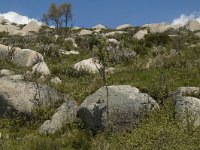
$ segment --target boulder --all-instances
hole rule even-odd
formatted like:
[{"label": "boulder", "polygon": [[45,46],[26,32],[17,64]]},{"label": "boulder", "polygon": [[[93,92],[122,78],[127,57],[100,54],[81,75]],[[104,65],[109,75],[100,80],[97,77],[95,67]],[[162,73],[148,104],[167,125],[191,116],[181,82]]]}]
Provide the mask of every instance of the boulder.
[{"label": "boulder", "polygon": [[47,134],[53,134],[57,131],[61,129],[66,123],[69,123],[73,121],[76,117],[78,107],[76,103],[77,102],[73,100],[69,100],[65,102],[57,109],[57,110],[55,114],[52,116],[50,120],[46,120],[41,126],[39,129],[39,133],[42,134],[46,135]]},{"label": "boulder", "polygon": [[118,30],[122,30],[127,28],[134,27],[132,25],[128,24],[125,24],[121,25],[115,28]]},{"label": "boulder", "polygon": [[65,41],[71,41],[74,48],[77,48],[78,46],[75,41],[75,39],[71,38],[66,38]]},{"label": "boulder", "polygon": [[28,49],[18,49],[14,51],[12,60],[10,61],[13,63],[18,66],[25,67],[30,67],[38,63],[39,62],[43,62],[44,60],[43,56],[39,53],[35,51]]},{"label": "boulder", "polygon": [[114,32],[109,32],[105,34],[104,33],[104,37],[113,36],[117,35],[118,33],[118,35],[122,34],[126,34],[128,32],[120,31],[112,31]]},{"label": "boulder", "polygon": [[56,84],[62,84],[62,82],[59,77],[55,77],[51,79],[51,83]]},{"label": "boulder", "polygon": [[145,39],[144,38],[144,37],[147,33],[148,35],[148,33],[147,29],[143,29],[145,30],[141,30],[137,32],[134,36],[134,38],[138,39],[139,40]]},{"label": "boulder", "polygon": [[8,79],[8,76],[4,76],[6,77],[0,78],[0,116],[4,116],[9,115],[12,111],[19,113],[30,115],[33,109],[41,107],[46,108],[52,106],[56,106],[54,105],[61,102],[65,99],[64,95],[56,91],[48,86],[32,82],[29,82],[21,80],[13,80],[12,77]]},{"label": "boulder", "polygon": [[[107,94],[106,87],[103,87],[98,90],[93,94],[87,97],[82,104],[81,104],[79,109],[77,115],[91,130],[95,131],[104,130],[108,125],[109,124],[114,125],[113,129],[117,131],[122,131],[130,127],[135,123],[139,123],[141,117],[142,117],[150,111],[159,108],[158,103],[151,97],[148,94],[140,92],[138,88],[130,86],[131,85],[114,85],[112,86],[108,86],[108,107],[107,106]],[[109,122],[108,124],[107,113],[107,108],[108,108],[109,116]]]},{"label": "boulder", "polygon": [[14,35],[18,33],[19,31],[20,33],[20,28],[16,26],[9,24],[2,24],[4,25],[0,24],[0,32],[7,32],[11,35]]},{"label": "boulder", "polygon": [[106,29],[106,27],[100,24],[98,24],[95,26],[91,28],[99,30]]},{"label": "boulder", "polygon": [[12,81],[19,80],[24,80],[25,78],[25,76],[20,74],[16,74],[18,75],[10,75],[4,76],[0,79],[5,80],[14,80]]},{"label": "boulder", "polygon": [[7,46],[0,44],[0,60],[4,60],[8,58],[9,54],[8,46]]},{"label": "boulder", "polygon": [[93,32],[89,30],[83,29],[82,29],[79,34],[79,35],[83,35],[81,36],[86,35],[91,35]]},{"label": "boulder", "polygon": [[82,70],[87,71],[91,73],[98,73],[98,68],[100,68],[103,66],[97,62],[99,61],[93,58],[88,58],[90,59],[83,60],[75,64],[74,67],[76,70],[80,71]]},{"label": "boulder", "polygon": [[33,74],[42,75],[47,76],[51,74],[49,69],[45,62],[39,62],[41,63],[37,63],[37,64],[33,66],[32,71]]},{"label": "boulder", "polygon": [[64,55],[69,55],[73,54],[74,55],[78,55],[80,52],[74,50],[68,51],[64,50],[60,50],[60,53]]},{"label": "boulder", "polygon": [[168,24],[164,22],[165,23],[155,24],[147,24],[142,27],[146,27],[149,28],[150,32],[153,33],[162,33],[168,31],[175,30],[175,31],[179,29],[181,26],[182,25],[176,24],[177,25],[169,24]]},{"label": "boulder", "polygon": [[180,119],[182,120],[184,125],[189,122],[194,124],[195,126],[199,126],[200,124],[200,99],[198,98],[200,93],[200,88],[198,87],[179,87],[175,93],[174,97],[175,107],[175,117]]},{"label": "boulder", "polygon": [[121,43],[115,39],[111,38],[113,39],[108,39],[107,42],[117,44],[117,45]]},{"label": "boulder", "polygon": [[39,31],[41,27],[41,25],[40,25],[35,21],[31,21],[31,22],[27,24],[27,25],[22,28],[22,31],[27,32],[25,33],[32,32],[39,32]]},{"label": "boulder", "polygon": [[80,27],[76,26],[75,26],[70,29],[72,30],[77,30],[82,29]]},{"label": "boulder", "polygon": [[0,75],[7,76],[16,74],[14,72],[7,69],[4,69],[0,70]]},{"label": "boulder", "polygon": [[200,30],[200,22],[199,22],[195,20],[191,20],[189,21],[185,24],[185,28],[188,30],[193,31],[191,32],[195,31]]}]

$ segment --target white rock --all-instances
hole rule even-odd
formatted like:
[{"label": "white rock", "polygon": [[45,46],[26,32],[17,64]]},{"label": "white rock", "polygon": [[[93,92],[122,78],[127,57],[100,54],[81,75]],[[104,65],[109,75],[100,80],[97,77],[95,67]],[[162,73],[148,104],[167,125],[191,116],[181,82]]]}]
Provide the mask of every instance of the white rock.
[{"label": "white rock", "polygon": [[100,68],[103,66],[97,62],[99,61],[93,58],[89,58],[91,59],[87,59],[79,62],[74,65],[74,67],[75,69],[80,71],[83,70],[87,71],[91,73],[97,73],[98,72],[98,68]]},{"label": "white rock", "polygon": [[105,36],[103,37],[114,36],[117,34],[126,34],[128,32],[120,31],[112,31],[114,32],[109,32],[103,35]]},{"label": "white rock", "polygon": [[71,38],[66,38],[65,41],[71,41],[73,45],[74,48],[77,48],[78,46],[75,41],[75,39]]},{"label": "white rock", "polygon": [[110,39],[106,40],[110,43],[112,43],[119,44],[120,42],[115,39],[111,38],[113,39]]},{"label": "white rock", "polygon": [[128,24],[125,24],[121,25],[115,28],[118,30],[126,29],[127,28],[132,27],[132,25]]},{"label": "white rock", "polygon": [[106,27],[100,24],[98,24],[95,26],[91,28],[99,30],[106,29]]},{"label": "white rock", "polygon": [[72,30],[77,30],[82,29],[80,27],[76,26],[75,26],[70,29]]},{"label": "white rock", "polygon": [[60,50],[61,54],[66,55],[72,55],[70,54],[74,55],[78,55],[80,52],[73,50],[70,51]]},{"label": "white rock", "polygon": [[80,35],[91,35],[93,32],[89,30],[83,29],[82,29],[79,34]]},{"label": "white rock", "polygon": [[143,29],[145,30],[141,30],[137,32],[134,36],[134,38],[135,38],[139,40],[144,39],[144,37],[147,33],[148,35],[147,29]]},{"label": "white rock", "polygon": [[0,75],[6,76],[10,75],[14,75],[15,73],[12,71],[6,69],[2,69],[1,71],[0,69]]},{"label": "white rock", "polygon": [[35,51],[28,49],[16,49],[14,52],[13,57],[11,61],[13,63],[18,66],[25,67],[30,67],[39,62],[45,61],[44,60],[43,56],[39,53]]},{"label": "white rock", "polygon": [[33,66],[32,71],[33,75],[34,74],[44,75],[47,76],[51,74],[49,69],[45,62],[41,62]]},{"label": "white rock", "polygon": [[50,120],[46,120],[41,126],[39,129],[39,133],[42,134],[46,135],[47,134],[53,134],[57,131],[61,129],[66,123],[69,123],[73,121],[76,117],[78,107],[75,101],[73,100],[69,100],[65,102],[57,109],[57,110],[55,114],[52,116]]},{"label": "white rock", "polygon": [[187,30],[193,31],[200,30],[200,22],[199,22],[195,20],[190,20],[189,22],[185,24],[186,29],[189,29]]},{"label": "white rock", "polygon": [[53,77],[55,78],[51,79],[51,83],[56,84],[62,84],[62,82],[59,77]]},{"label": "white rock", "polygon": [[30,31],[35,32],[39,32],[40,28],[41,28],[41,24],[40,26],[36,21],[31,21],[31,22],[26,25],[26,26],[22,28],[22,31],[27,32],[32,32]]}]

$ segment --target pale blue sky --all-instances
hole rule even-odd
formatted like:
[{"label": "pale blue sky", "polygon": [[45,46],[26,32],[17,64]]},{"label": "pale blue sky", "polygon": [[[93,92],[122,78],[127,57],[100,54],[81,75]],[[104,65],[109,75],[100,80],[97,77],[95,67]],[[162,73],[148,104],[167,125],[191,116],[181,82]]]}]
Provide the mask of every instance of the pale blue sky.
[{"label": "pale blue sky", "polygon": [[[122,24],[128,23],[134,25],[141,25],[149,23],[172,22],[174,18],[178,18],[182,14],[189,15],[194,12],[200,12],[200,0],[70,0],[73,6],[73,11],[74,17],[73,24],[78,26],[85,27],[90,27],[100,23],[106,26],[111,27],[115,27]],[[53,2],[59,4],[67,0],[0,0],[0,13],[4,13],[10,11],[14,11],[20,14],[33,18],[40,19],[43,13],[47,12],[49,5]]]}]

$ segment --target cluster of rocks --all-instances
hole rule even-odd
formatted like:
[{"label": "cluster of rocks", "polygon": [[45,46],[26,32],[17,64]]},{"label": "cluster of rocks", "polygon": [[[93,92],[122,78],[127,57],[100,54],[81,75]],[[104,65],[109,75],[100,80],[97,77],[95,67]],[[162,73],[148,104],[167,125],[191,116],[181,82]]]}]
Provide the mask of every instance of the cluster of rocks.
[{"label": "cluster of rocks", "polygon": [[20,25],[15,24],[10,22],[2,16],[0,18],[0,32],[7,32],[11,35],[22,35],[22,36],[26,35],[30,32],[38,32],[40,30],[41,26],[42,25],[39,25],[36,21],[32,21],[24,26],[22,29],[18,26]]}]

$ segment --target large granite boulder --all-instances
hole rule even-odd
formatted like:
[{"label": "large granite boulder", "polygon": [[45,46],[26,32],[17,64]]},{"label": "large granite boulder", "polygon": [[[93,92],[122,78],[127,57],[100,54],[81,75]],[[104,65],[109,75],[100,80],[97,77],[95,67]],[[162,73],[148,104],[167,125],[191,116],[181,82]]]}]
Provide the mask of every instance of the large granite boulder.
[{"label": "large granite boulder", "polygon": [[88,58],[90,59],[83,60],[79,62],[74,65],[74,68],[79,71],[87,71],[91,73],[98,73],[98,69],[99,69],[103,66],[97,62],[99,61],[93,58]]},{"label": "large granite boulder", "polygon": [[66,123],[68,123],[72,122],[76,118],[76,114],[78,109],[78,107],[76,103],[77,102],[73,100],[69,100],[65,102],[57,109],[57,110],[53,116],[52,116],[50,120],[46,120],[41,126],[39,129],[39,133],[42,134],[53,134],[57,131],[61,129]]},{"label": "large granite boulder", "polygon": [[121,25],[115,28],[118,30],[122,30],[127,28],[134,27],[132,25],[128,24],[125,24]]},{"label": "large granite boulder", "polygon": [[47,76],[51,74],[49,69],[45,62],[41,62],[37,63],[37,64],[33,66],[32,71],[33,74],[42,75]]},{"label": "large granite boulder", "polygon": [[99,30],[106,29],[106,27],[101,24],[98,24],[93,27],[91,28]]},{"label": "large granite boulder", "polygon": [[195,31],[200,30],[200,22],[199,22],[195,20],[192,20],[188,21],[185,25],[186,29],[190,30],[191,31]]},{"label": "large granite boulder", "polygon": [[39,31],[41,27],[41,25],[40,25],[35,21],[31,21],[31,22],[27,24],[27,25],[22,28],[22,31],[27,32],[25,33],[32,32],[39,32]]},{"label": "large granite boulder", "polygon": [[[106,128],[109,124],[114,125],[113,129],[117,131],[121,131],[130,127],[135,123],[139,122],[141,117],[142,117],[150,111],[156,109],[154,108],[159,108],[158,103],[151,97],[147,94],[140,92],[138,88],[130,86],[131,85],[115,85],[111,86],[108,86],[108,107],[107,106],[107,94],[106,87],[103,87],[98,90],[93,94],[87,97],[81,105],[78,112],[78,116],[91,130],[96,131],[102,130]],[[107,117],[107,108],[108,108],[109,116],[107,120]]]},{"label": "large granite boulder", "polygon": [[13,56],[11,60],[11,62],[18,66],[25,67],[30,67],[40,62],[43,62],[44,60],[43,56],[39,53],[35,51],[28,49],[16,49],[13,54]]},{"label": "large granite boulder", "polygon": [[30,115],[33,109],[36,108],[41,107],[41,106],[45,108],[46,107],[54,106],[57,102],[58,103],[62,102],[65,98],[65,96],[46,85],[38,84],[39,83],[30,82],[19,79],[15,79],[16,77],[12,78],[12,76],[7,76],[0,78],[0,116],[10,115],[8,114],[14,111],[18,113],[26,114]]},{"label": "large granite boulder", "polygon": [[200,88],[198,87],[179,87],[175,93],[174,99],[175,105],[175,117],[181,119],[185,125],[188,123],[192,123],[196,126],[199,126],[200,124],[200,101],[199,97],[200,93]]}]

